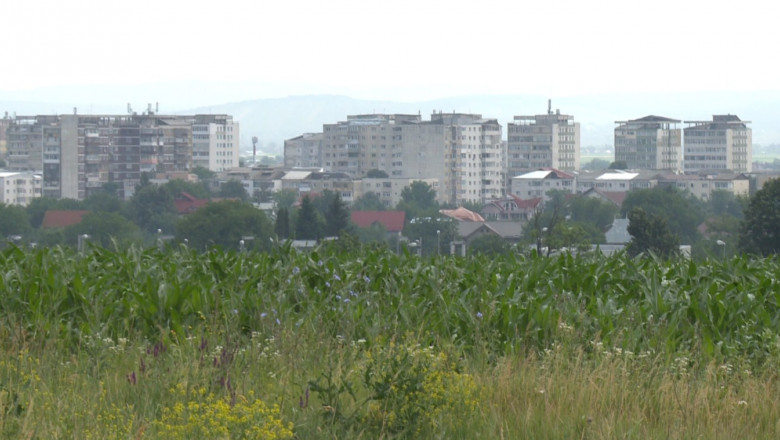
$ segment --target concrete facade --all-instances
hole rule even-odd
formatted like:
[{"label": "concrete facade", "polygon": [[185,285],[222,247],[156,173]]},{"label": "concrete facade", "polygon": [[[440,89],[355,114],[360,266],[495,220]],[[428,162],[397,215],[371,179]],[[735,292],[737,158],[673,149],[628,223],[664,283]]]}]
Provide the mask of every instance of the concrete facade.
[{"label": "concrete facade", "polygon": [[529,171],[544,168],[551,168],[566,171],[575,171],[580,169],[580,124],[573,121],[573,116],[560,114],[558,110],[554,113],[549,107],[547,114],[528,116],[514,116],[514,123],[509,123],[507,129],[507,175],[509,179]]},{"label": "concrete facade", "polygon": [[239,123],[233,120],[232,116],[221,114],[210,114],[206,115],[196,115],[188,118],[192,126],[192,167],[202,167],[215,172],[219,172],[239,167],[240,152],[239,143],[240,138]]},{"label": "concrete facade", "polygon": [[620,125],[614,129],[615,162],[625,161],[627,169],[646,170],[667,170],[680,173],[683,169],[682,130],[675,126],[682,121],[663,117],[650,115],[639,119],[626,121],[615,121]]},{"label": "concrete facade", "polygon": [[29,204],[31,200],[41,196],[42,192],[42,178],[39,173],[23,172],[0,172],[0,203],[7,205],[16,205],[25,206]]},{"label": "concrete facade", "polygon": [[318,167],[322,166],[322,144],[324,136],[323,133],[306,133],[293,139],[285,140],[284,145],[284,166],[291,168],[299,168]]},{"label": "concrete facade", "polygon": [[752,131],[747,125],[750,121],[743,121],[734,115],[714,115],[712,121],[684,121],[689,126],[684,129],[684,168],[686,172],[695,172],[703,170],[733,171],[739,173],[752,171]]},{"label": "concrete facade", "polygon": [[[479,114],[446,113],[432,113],[431,121],[423,121],[419,115],[397,114],[377,114],[349,116],[347,121],[324,125],[321,155],[321,164],[325,170],[345,173],[357,179],[364,178],[369,170],[379,170],[394,178],[433,179],[438,183],[437,198],[440,202],[461,203],[465,201],[480,202],[502,196],[504,192],[505,168],[505,147],[502,141],[502,128],[495,119],[485,119]],[[296,137],[288,145],[295,145]]]},{"label": "concrete facade", "polygon": [[11,120],[8,131],[8,153],[9,171],[40,171],[43,176],[42,194],[46,197],[83,199],[101,190],[108,183],[116,184],[119,197],[131,198],[143,172],[153,176],[187,173],[193,169],[193,126],[207,129],[199,132],[209,134],[206,142],[218,155],[209,154],[209,160],[215,161],[214,168],[238,165],[238,125],[232,123],[232,117],[221,115],[169,116],[156,114],[151,111],[143,114],[111,115],[67,115],[16,117]]}]

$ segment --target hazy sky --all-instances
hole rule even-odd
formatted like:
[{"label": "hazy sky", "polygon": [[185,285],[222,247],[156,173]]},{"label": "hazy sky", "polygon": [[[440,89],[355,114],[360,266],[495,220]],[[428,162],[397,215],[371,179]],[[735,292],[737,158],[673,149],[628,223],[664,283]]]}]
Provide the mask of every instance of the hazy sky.
[{"label": "hazy sky", "polygon": [[[380,2],[360,0],[201,1],[159,0],[114,1],[110,0],[5,1],[0,46],[0,99],[39,99],[41,89],[60,86],[105,85],[88,100],[110,99],[113,85],[135,86],[135,90],[168,90],[166,98],[213,103],[313,93],[343,94],[358,98],[413,100],[472,94],[529,93],[553,97],[607,92],[729,90],[778,90],[779,7],[773,1],[659,0],[644,2],[621,0],[485,0],[477,1],[399,0]],[[169,86],[173,81],[191,85],[183,88]]]}]

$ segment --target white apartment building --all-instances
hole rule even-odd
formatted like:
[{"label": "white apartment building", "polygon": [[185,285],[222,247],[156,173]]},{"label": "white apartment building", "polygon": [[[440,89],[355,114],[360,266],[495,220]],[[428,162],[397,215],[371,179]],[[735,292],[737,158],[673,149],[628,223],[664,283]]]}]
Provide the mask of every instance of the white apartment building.
[{"label": "white apartment building", "polygon": [[514,116],[514,123],[509,123],[507,129],[508,134],[507,151],[507,175],[510,179],[526,172],[543,168],[550,168],[566,171],[575,171],[579,169],[580,163],[580,124],[573,121],[573,116],[560,114],[559,110],[553,112],[549,101],[547,114],[528,116]]},{"label": "white apartment building", "polygon": [[680,173],[683,169],[682,138],[682,131],[675,126],[682,121],[663,117],[651,115],[639,119],[624,121],[615,121],[619,126],[614,129],[615,149],[615,162],[625,161],[627,169],[648,170],[667,170]]},{"label": "white apartment building", "polygon": [[202,167],[215,172],[219,172],[239,167],[240,143],[239,123],[234,121],[232,116],[223,114],[209,115],[197,115],[189,117],[192,125],[192,161],[193,167]]},{"label": "white apartment building", "polygon": [[0,172],[0,203],[8,205],[16,205],[27,206],[33,198],[41,197],[43,179],[39,173],[21,172]]},{"label": "white apartment building", "polygon": [[684,172],[696,172],[702,170],[713,170],[724,171],[728,170],[739,173],[752,172],[752,131],[747,125],[750,121],[742,121],[735,115],[714,115],[712,121],[684,121],[689,126],[684,129]]}]

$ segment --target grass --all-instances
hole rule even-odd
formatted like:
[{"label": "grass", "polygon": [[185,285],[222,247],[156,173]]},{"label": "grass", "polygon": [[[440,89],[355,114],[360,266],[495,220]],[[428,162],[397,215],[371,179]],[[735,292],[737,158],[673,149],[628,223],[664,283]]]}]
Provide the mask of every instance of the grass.
[{"label": "grass", "polygon": [[739,258],[704,263],[595,257],[420,258],[368,250],[350,255],[319,250],[308,254],[282,248],[270,254],[139,250],[112,252],[97,249],[81,256],[59,249],[26,253],[11,249],[0,254],[0,281],[4,287],[0,317],[0,438],[290,438],[375,439],[406,438],[606,438],[780,438],[780,339],[776,331],[780,316],[776,259]]}]

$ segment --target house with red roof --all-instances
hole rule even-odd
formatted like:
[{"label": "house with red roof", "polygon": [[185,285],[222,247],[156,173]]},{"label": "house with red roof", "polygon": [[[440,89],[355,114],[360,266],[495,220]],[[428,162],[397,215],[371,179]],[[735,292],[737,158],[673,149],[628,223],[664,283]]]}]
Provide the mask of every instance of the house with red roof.
[{"label": "house with red roof", "polygon": [[209,203],[211,201],[208,199],[201,199],[197,198],[186,192],[182,192],[174,198],[174,205],[176,210],[178,214],[182,215],[191,213],[195,211]]},{"label": "house with red roof", "polygon": [[351,219],[354,224],[362,228],[367,228],[376,223],[381,224],[384,228],[389,236],[400,236],[405,223],[405,211],[351,211]]},{"label": "house with red roof", "polygon": [[44,215],[43,222],[42,220],[41,228],[62,228],[81,223],[83,216],[90,212],[86,210],[47,210]]}]

